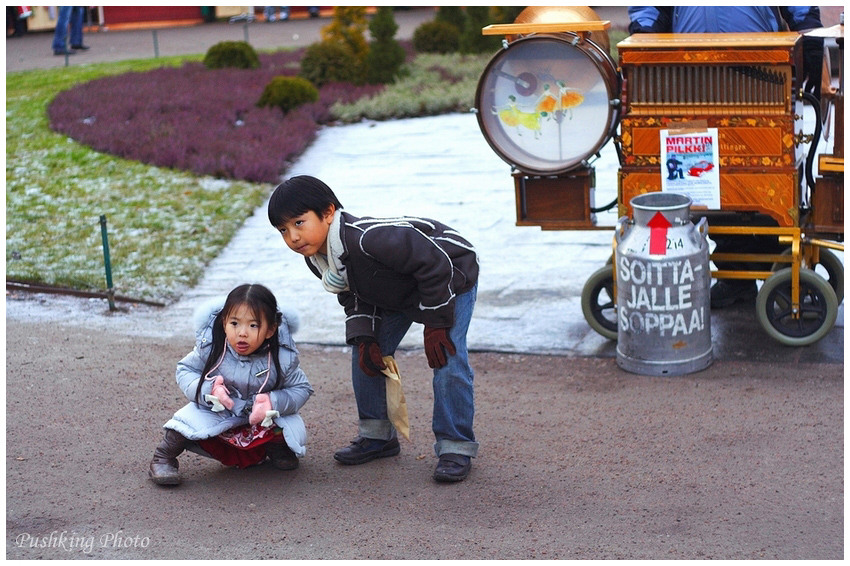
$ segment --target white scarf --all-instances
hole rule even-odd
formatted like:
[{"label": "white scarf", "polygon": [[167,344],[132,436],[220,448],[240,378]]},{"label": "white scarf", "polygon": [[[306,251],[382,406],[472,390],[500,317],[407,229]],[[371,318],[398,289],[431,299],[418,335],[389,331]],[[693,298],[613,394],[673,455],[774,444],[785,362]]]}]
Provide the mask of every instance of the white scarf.
[{"label": "white scarf", "polygon": [[344,250],[340,235],[341,211],[337,210],[328,231],[327,244],[328,255],[316,254],[309,257],[310,261],[322,274],[322,283],[326,291],[336,294],[349,290],[347,274],[340,258]]}]

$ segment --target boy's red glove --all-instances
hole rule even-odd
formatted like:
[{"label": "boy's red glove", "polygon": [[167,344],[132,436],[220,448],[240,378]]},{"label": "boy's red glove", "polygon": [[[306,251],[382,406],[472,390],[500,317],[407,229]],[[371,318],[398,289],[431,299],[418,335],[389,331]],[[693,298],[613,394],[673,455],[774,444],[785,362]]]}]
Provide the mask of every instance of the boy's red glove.
[{"label": "boy's red glove", "polygon": [[424,330],[424,339],[425,353],[428,360],[429,367],[434,368],[440,368],[446,365],[447,361],[447,357],[456,354],[456,349],[448,334],[449,328],[431,328],[426,326]]},{"label": "boy's red glove", "polygon": [[265,419],[267,411],[273,410],[272,409],[269,395],[265,393],[260,393],[255,396],[252,412],[249,417],[249,423],[253,425],[260,424]]},{"label": "boy's red glove", "polygon": [[381,370],[386,369],[386,365],[383,360],[379,345],[375,339],[370,337],[361,337],[357,339],[359,359],[359,366],[362,371],[368,375],[374,377],[381,375]]},{"label": "boy's red glove", "polygon": [[219,375],[214,380],[211,394],[218,398],[220,404],[224,406],[227,410],[232,410],[234,404],[224,383],[224,378]]}]

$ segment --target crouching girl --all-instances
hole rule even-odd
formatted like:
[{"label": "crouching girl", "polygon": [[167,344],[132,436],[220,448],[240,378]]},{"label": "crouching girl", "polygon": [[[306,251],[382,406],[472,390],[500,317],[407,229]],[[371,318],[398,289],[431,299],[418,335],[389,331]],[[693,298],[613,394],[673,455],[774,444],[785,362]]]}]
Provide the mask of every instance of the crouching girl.
[{"label": "crouching girl", "polygon": [[291,335],[295,330],[295,317],[286,318],[279,310],[274,296],[265,286],[245,284],[231,291],[223,305],[199,310],[196,314],[196,344],[193,350],[177,364],[176,381],[191,402],[178,411],[164,426],[164,438],[155,450],[149,473],[151,480],[158,485],[176,485],[181,482],[177,458],[185,449],[219,460],[226,465],[242,468],[261,463],[268,458],[277,469],[294,470],[305,452],[306,428],[298,412],[313,392],[305,374],[300,367],[297,351]]}]

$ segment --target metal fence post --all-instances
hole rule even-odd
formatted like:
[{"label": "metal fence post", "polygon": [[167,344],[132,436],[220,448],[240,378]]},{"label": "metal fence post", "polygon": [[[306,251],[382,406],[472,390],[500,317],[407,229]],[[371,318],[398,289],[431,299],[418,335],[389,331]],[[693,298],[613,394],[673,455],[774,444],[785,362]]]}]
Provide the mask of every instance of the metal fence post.
[{"label": "metal fence post", "polygon": [[105,268],[107,287],[107,297],[110,311],[116,310],[114,299],[114,292],[112,279],[111,264],[105,215],[100,215],[100,221]]}]

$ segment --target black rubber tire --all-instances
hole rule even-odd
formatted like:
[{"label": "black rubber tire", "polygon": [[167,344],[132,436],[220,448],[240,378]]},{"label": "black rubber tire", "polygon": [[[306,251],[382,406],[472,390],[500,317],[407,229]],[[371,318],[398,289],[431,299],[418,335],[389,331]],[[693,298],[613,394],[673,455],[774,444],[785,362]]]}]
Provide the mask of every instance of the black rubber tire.
[{"label": "black rubber tire", "polygon": [[613,340],[618,340],[618,333],[616,299],[613,295],[614,279],[614,268],[612,264],[608,264],[591,275],[583,288],[581,299],[582,312],[588,323],[593,329],[604,337]]},{"label": "black rubber tire", "polygon": [[[812,266],[805,266],[824,277],[816,271],[817,266],[821,266],[826,273],[826,280],[834,290],[839,306],[842,302],[844,297],[844,268],[843,264],[837,256],[829,250],[822,247],[819,251],[819,259],[818,263]],[[788,262],[776,262],[771,267],[774,272],[789,266]],[[791,248],[787,248],[782,255],[791,255]]]},{"label": "black rubber tire", "polygon": [[766,280],[759,291],[756,300],[756,312],[759,323],[770,336],[782,344],[790,346],[804,346],[812,344],[824,337],[833,327],[837,317],[838,305],[836,295],[829,283],[813,271],[805,268],[800,269],[800,316],[794,319],[791,309],[791,268],[785,268],[778,271]]}]

